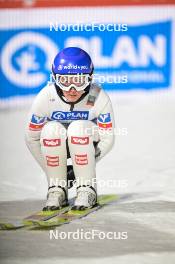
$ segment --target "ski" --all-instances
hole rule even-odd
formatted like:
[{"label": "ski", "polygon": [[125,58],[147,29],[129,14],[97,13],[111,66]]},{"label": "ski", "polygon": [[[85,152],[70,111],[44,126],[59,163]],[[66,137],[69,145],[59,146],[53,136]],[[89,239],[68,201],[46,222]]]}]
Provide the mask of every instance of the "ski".
[{"label": "ski", "polygon": [[100,195],[98,198],[98,202],[96,206],[92,208],[87,209],[82,211],[80,210],[73,210],[71,209],[66,212],[63,213],[55,216],[45,221],[41,220],[33,220],[33,222],[34,226],[32,226],[32,230],[37,229],[44,229],[51,228],[65,224],[67,224],[73,221],[84,217],[88,215],[93,212],[98,210],[104,206],[113,202],[119,199],[120,198],[116,195],[110,194],[112,195]]},{"label": "ski", "polygon": [[18,221],[18,220],[13,221],[9,222],[0,222],[0,230],[13,230],[22,228],[27,227],[33,225],[34,225],[35,222],[41,221],[43,222],[48,220],[63,213],[67,212],[70,208],[70,206],[68,205],[58,210],[50,211],[40,211],[36,212],[33,214],[24,218],[24,219]]}]

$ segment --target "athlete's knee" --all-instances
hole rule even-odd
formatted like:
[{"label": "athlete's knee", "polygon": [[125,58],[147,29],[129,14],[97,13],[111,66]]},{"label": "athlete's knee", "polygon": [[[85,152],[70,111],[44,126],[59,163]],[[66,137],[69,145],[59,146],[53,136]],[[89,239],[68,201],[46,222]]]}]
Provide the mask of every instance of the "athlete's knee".
[{"label": "athlete's knee", "polygon": [[90,121],[80,120],[78,120],[73,122],[69,125],[67,133],[68,137],[75,136],[90,136],[92,135],[93,125],[92,127],[92,122]]},{"label": "athlete's knee", "polygon": [[60,123],[55,121],[51,121],[47,123],[46,123],[42,129],[41,132],[40,140],[43,141],[43,139],[53,139],[62,140],[66,140],[67,136],[67,132],[65,127]]}]

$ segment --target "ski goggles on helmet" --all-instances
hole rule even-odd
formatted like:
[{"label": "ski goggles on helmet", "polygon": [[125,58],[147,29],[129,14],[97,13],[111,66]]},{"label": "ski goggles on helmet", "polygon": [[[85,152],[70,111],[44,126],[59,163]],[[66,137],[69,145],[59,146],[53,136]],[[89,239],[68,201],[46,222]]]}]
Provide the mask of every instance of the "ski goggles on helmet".
[{"label": "ski goggles on helmet", "polygon": [[75,88],[77,91],[81,91],[85,89],[90,83],[91,79],[89,75],[90,74],[84,74],[66,75],[62,75],[56,74],[56,78],[55,78],[56,83],[61,89],[65,91],[69,91],[71,88]]}]

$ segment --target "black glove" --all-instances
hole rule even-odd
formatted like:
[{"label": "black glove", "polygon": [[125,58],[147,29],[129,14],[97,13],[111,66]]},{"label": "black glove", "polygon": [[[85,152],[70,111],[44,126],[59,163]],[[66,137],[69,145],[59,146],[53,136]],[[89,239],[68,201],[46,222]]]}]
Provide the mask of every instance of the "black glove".
[{"label": "black glove", "polygon": [[99,158],[101,154],[101,150],[97,147],[95,149],[95,158],[98,159]]}]

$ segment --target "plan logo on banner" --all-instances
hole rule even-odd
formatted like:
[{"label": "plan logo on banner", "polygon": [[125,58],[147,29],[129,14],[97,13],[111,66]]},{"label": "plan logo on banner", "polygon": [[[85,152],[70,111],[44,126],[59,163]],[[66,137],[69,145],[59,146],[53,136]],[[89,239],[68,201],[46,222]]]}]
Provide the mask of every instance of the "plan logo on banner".
[{"label": "plan logo on banner", "polygon": [[0,97],[6,97],[14,95],[24,95],[32,93],[36,93],[37,89],[44,86],[47,82],[50,71],[51,63],[58,51],[58,47],[56,45],[52,40],[45,35],[41,33],[37,33],[33,31],[22,31],[16,30],[16,34],[14,34],[14,30],[12,31],[9,30],[2,33],[4,40],[1,38],[0,43],[2,40],[1,47],[1,70],[0,76],[3,84],[3,88],[8,89],[5,91],[1,90]]},{"label": "plan logo on banner", "polygon": [[[82,48],[87,47],[87,51],[91,51],[91,55],[94,61],[95,69],[94,79],[103,85],[106,89],[119,90],[126,90],[144,88],[142,89],[165,88],[170,87],[171,73],[171,65],[172,51],[171,42],[172,34],[171,29],[172,25],[172,21],[167,21],[163,22],[159,22],[147,24],[135,25],[128,25],[128,31],[122,32],[100,32],[88,33],[93,35],[87,39],[86,37],[69,37],[66,42],[66,46],[74,45]],[[110,44],[109,40],[110,37]]]},{"label": "plan logo on banner", "polygon": [[143,23],[132,25],[128,24],[128,30],[120,32],[110,31],[99,31],[98,28],[88,32],[82,31],[80,37],[78,32],[72,30],[63,32],[53,31],[49,31],[47,27],[36,27],[32,29],[21,28],[19,29],[0,29],[1,65],[0,76],[1,80],[0,99],[3,99],[36,94],[45,86],[50,79],[51,66],[54,58],[58,51],[69,46],[76,46],[85,49],[91,55],[95,68],[94,81],[100,83],[105,89],[114,90],[128,90],[143,89],[170,88],[174,72],[172,68],[171,61],[173,57],[171,39],[173,39],[172,26],[172,21],[154,21],[151,23],[143,24]]}]

